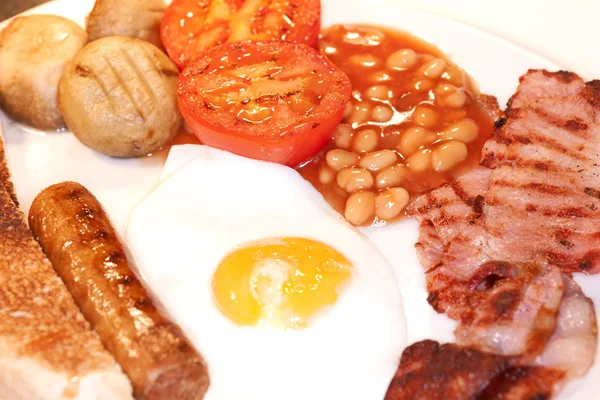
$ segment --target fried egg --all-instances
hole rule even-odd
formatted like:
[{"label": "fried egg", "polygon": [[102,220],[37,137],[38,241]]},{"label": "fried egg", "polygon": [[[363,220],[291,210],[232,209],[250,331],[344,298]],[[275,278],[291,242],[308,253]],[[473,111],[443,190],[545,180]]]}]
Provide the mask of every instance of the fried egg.
[{"label": "fried egg", "polygon": [[206,400],[382,399],[396,370],[400,356],[406,344],[406,327],[402,300],[393,272],[379,251],[332,209],[317,191],[292,169],[280,165],[248,159],[207,146],[174,146],[169,156],[161,182],[132,212],[126,234],[127,242],[140,274],[155,297],[207,361],[211,383]]}]

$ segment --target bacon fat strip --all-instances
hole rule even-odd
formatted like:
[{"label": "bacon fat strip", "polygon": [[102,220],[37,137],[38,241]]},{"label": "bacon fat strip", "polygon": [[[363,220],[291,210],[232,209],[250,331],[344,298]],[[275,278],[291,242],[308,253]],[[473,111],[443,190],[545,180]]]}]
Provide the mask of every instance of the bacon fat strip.
[{"label": "bacon fat strip", "polygon": [[132,382],[136,398],[145,400],[156,399],[202,399],[209,385],[208,372],[204,361],[182,334],[179,328],[161,316],[144,288],[130,268],[124,251],[110,222],[97,199],[82,185],[72,182],[65,182],[48,187],[35,198],[29,213],[30,226],[41,246],[80,307],[84,315],[98,333],[104,344],[120,364]]}]

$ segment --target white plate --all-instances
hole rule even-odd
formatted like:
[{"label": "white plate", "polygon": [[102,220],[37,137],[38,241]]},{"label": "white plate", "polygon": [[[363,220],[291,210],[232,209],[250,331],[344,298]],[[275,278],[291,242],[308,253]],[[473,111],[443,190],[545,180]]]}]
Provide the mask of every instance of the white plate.
[{"label": "white plate", "polygon": [[[16,123],[0,112],[7,146],[7,156],[22,209],[26,213],[34,197],[44,188],[55,183],[67,180],[77,181],[88,187],[101,201],[121,234],[130,211],[158,181],[164,160],[161,156],[131,160],[117,160],[100,155],[80,144],[69,132],[47,133],[30,129]],[[515,90],[520,76],[530,68],[559,69],[556,64],[507,41],[450,20],[403,6],[393,0],[322,0],[324,27],[336,23],[370,23],[405,30],[437,45],[473,76],[483,92],[497,96],[502,105]],[[410,342],[428,338],[444,341],[452,340],[451,330],[454,325],[445,316],[437,315],[426,302],[423,271],[417,260],[413,246],[417,235],[417,227],[413,220],[392,226],[364,231],[397,269],[407,310]],[[86,16],[93,4],[92,0],[69,1],[57,0],[27,12],[62,15],[83,25]],[[560,399],[585,400],[597,397],[595,387],[600,377],[600,362],[597,362],[585,378],[570,384],[560,395]],[[577,280],[587,294],[600,306],[600,276],[590,277],[578,276]]]}]

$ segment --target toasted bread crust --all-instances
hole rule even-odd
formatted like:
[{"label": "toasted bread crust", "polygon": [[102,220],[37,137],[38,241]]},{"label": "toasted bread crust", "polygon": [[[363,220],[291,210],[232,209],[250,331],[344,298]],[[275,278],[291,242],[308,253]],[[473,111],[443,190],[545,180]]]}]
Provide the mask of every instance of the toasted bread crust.
[{"label": "toasted bread crust", "polygon": [[[131,388],[127,379],[83,317],[66,288],[43,253],[24,221],[23,215],[17,208],[3,182],[12,187],[3,157],[0,161],[0,205],[0,393],[3,398],[16,400],[78,398],[78,386],[72,381],[85,382],[99,381],[90,386],[88,394],[102,392],[111,396],[102,398],[131,399]],[[4,152],[0,142],[0,155]]]},{"label": "toasted bread crust", "polygon": [[0,182],[8,193],[10,197],[14,204],[18,207],[19,205],[16,194],[15,189],[11,180],[10,173],[7,164],[6,156],[4,148],[4,140],[2,134],[2,128],[0,123]]}]

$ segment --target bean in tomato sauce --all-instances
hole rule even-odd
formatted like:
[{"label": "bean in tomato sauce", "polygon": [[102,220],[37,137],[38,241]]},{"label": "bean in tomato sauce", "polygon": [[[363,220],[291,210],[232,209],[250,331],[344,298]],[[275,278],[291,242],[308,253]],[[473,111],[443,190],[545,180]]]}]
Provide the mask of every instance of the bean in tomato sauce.
[{"label": "bean in tomato sauce", "polygon": [[350,78],[353,89],[351,100],[347,104],[342,122],[337,128],[329,145],[315,158],[299,168],[299,172],[321,192],[331,205],[355,225],[379,225],[403,216],[403,210],[412,198],[438,187],[477,165],[480,159],[482,146],[492,133],[494,121],[487,102],[480,101],[481,97],[465,72],[446,58],[439,49],[411,35],[377,27],[362,25],[336,25],[322,32],[319,49]]}]

